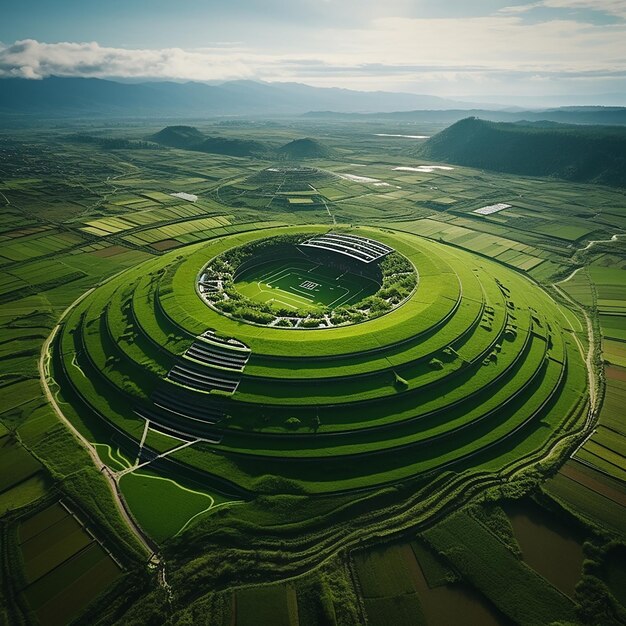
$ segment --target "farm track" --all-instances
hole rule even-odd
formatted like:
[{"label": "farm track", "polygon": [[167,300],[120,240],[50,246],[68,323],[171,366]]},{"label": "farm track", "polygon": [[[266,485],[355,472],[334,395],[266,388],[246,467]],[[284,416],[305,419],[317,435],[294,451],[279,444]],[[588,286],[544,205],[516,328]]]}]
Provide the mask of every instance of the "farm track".
[{"label": "farm track", "polygon": [[331,213],[330,209],[327,203],[325,198],[321,195],[313,185],[309,184],[309,186],[316,194],[320,195],[320,197],[330,218],[332,219],[333,226],[337,226],[337,221],[335,215]]},{"label": "farm track", "polygon": [[[603,402],[605,389],[604,370],[604,364],[602,358],[602,339],[601,330],[597,334],[594,325],[594,321],[588,312],[587,308],[579,303],[559,286],[574,278],[578,271],[587,269],[586,265],[578,268],[563,280],[557,282],[554,286],[558,293],[582,313],[585,319],[589,341],[587,356],[583,355],[587,368],[589,377],[591,406],[588,421],[588,432],[570,456],[577,461],[586,465],[603,474],[607,475],[606,471],[590,462],[577,459],[576,455],[595,434],[600,411]],[[590,241],[576,253],[589,250],[598,243],[613,243],[626,235],[622,233],[616,233],[608,239]],[[592,302],[590,307],[593,315],[598,319],[597,296],[595,284],[589,279]],[[578,342],[582,353],[582,345]]]},{"label": "farm track", "polygon": [[[601,339],[595,331],[593,321],[586,309],[572,298],[568,293],[559,286],[572,278],[572,275],[553,285],[558,294],[570,303],[573,308],[579,310],[585,319],[588,341],[588,347],[586,355],[583,345],[574,332],[573,336],[578,346],[586,366],[588,377],[590,406],[585,426],[586,435],[569,457],[573,458],[576,454],[594,434],[603,398],[603,386],[600,374],[595,374],[603,368],[601,357]],[[593,307],[595,311],[596,292],[592,290]],[[585,249],[590,248],[589,244]]]},{"label": "farm track", "polygon": [[158,548],[147,536],[135,521],[129,511],[119,487],[116,477],[100,459],[94,446],[79,432],[65,415],[58,404],[49,386],[51,353],[50,348],[65,316],[96,288],[92,288],[84,293],[65,309],[58,321],[43,345],[38,363],[40,381],[46,398],[59,418],[65,425],[88,453],[97,469],[106,479],[119,514],[144,550],[149,555],[148,560],[157,567],[159,584],[169,592],[169,586],[166,581],[165,574],[165,565],[157,553]]},{"label": "farm track", "polygon": [[112,177],[108,176],[103,182],[107,185],[111,186],[113,188],[107,193],[99,194],[88,187],[83,187],[93,195],[100,195],[100,198],[90,205],[78,216],[81,217],[95,209],[99,208],[104,203],[112,196],[118,192],[120,188],[116,186],[112,181],[132,175],[134,171],[128,171]]},{"label": "farm track", "polygon": [[[573,258],[581,252],[586,251],[590,249],[594,246],[601,243],[612,243],[618,241],[620,237],[625,237],[626,235],[625,233],[615,233],[612,237],[608,239],[598,240],[592,240],[587,243],[584,247],[577,250],[576,251]],[[555,285],[564,283],[574,278],[577,273],[586,266],[581,266],[574,269],[567,277],[562,280],[558,281]]]}]

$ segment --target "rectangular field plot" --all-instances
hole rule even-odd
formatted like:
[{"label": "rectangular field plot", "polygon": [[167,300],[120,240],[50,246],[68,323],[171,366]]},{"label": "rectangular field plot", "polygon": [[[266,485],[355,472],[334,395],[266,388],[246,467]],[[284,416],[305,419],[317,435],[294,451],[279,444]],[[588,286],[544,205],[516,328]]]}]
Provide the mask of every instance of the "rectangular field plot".
[{"label": "rectangular field plot", "polygon": [[547,624],[559,619],[572,620],[575,608],[573,602],[517,557],[493,534],[464,511],[448,517],[424,533],[427,542],[440,554],[445,554],[450,563],[466,581],[492,600],[496,607],[515,623],[528,624]]},{"label": "rectangular field plot", "polygon": [[0,439],[0,492],[7,490],[33,475],[41,469],[41,465],[29,452],[9,436],[5,436]]},{"label": "rectangular field plot", "polygon": [[465,583],[454,582],[455,574],[443,561],[421,543],[406,543],[374,548],[354,554],[354,568],[359,584],[368,621],[371,626],[383,626],[392,623],[396,626],[420,626],[424,624],[480,624],[484,626],[497,626],[506,622],[487,598]]},{"label": "rectangular field plot", "polygon": [[17,509],[33,502],[44,496],[51,484],[50,480],[42,472],[38,472],[15,486],[7,490],[0,493],[0,516],[8,511]]},{"label": "rectangular field plot", "polygon": [[30,607],[36,614],[40,624],[54,626],[67,623],[108,586],[122,574],[120,567],[72,514],[58,502],[19,523],[18,538],[22,555],[25,578],[29,583],[24,590],[24,595]]},{"label": "rectangular field plot", "polygon": [[99,545],[93,544],[29,587],[25,593],[42,626],[60,626],[68,623],[94,599],[121,575],[121,570]]},{"label": "rectangular field plot", "polygon": [[[39,516],[43,516],[52,521],[44,529],[21,543],[21,547],[24,563],[24,567],[27,580],[34,581],[52,570],[92,542],[93,538],[85,532],[80,524],[66,511],[65,515],[57,520],[57,511],[52,507],[33,517],[36,521]],[[59,504],[54,506],[62,508]]]},{"label": "rectangular field plot", "polygon": [[236,592],[236,626],[255,626],[259,624],[271,624],[277,626],[294,626],[299,623],[297,603],[295,591],[291,585],[273,585],[243,589]]},{"label": "rectangular field plot", "polygon": [[313,204],[314,202],[312,198],[306,197],[289,197],[288,200],[289,204]]},{"label": "rectangular field plot", "polygon": [[[545,484],[545,490],[552,496],[567,503],[573,509],[589,519],[598,520],[619,533],[626,533],[626,508],[611,497],[607,497],[605,486],[594,484],[583,484],[579,478],[575,479],[560,471],[555,477],[548,480]],[[571,460],[565,467],[571,463]]]},{"label": "rectangular field plot", "polygon": [[[7,511],[13,510],[30,503],[43,496],[48,488],[50,482],[44,472],[41,463],[33,456],[18,442],[10,436],[8,430],[3,427],[0,431],[0,517]],[[20,403],[20,397],[15,402]],[[16,385],[9,387],[13,389]]]},{"label": "rectangular field plot", "polygon": [[321,266],[307,260],[295,260],[291,261],[272,261],[249,269],[236,281],[236,288],[243,295],[255,301],[267,303],[277,307],[291,309],[336,306],[351,304],[376,291],[379,286],[373,280],[326,266]]}]

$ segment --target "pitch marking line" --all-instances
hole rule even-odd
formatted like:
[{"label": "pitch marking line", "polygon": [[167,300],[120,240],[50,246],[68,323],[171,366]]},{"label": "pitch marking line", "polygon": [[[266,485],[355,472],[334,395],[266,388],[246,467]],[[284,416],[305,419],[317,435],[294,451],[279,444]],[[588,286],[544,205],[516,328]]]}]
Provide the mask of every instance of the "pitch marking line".
[{"label": "pitch marking line", "polygon": [[[281,297],[288,299],[292,296],[293,302],[295,302],[301,306],[309,304],[312,298],[306,298],[297,294],[289,294],[288,292],[278,289],[282,292]],[[276,293],[266,289],[261,289],[261,293],[270,294],[274,295]],[[271,300],[277,300],[277,298],[271,298]],[[297,306],[293,308],[298,308]]]},{"label": "pitch marking line", "polygon": [[354,294],[349,290],[343,287],[337,287],[344,290],[344,294],[341,295],[328,305],[329,307],[339,303],[339,301],[344,300],[346,301],[350,299],[359,295],[363,290],[363,288]]},{"label": "pitch marking line", "polygon": [[288,307],[297,311],[298,307],[288,303],[276,298],[273,298],[268,301],[270,303],[274,302],[284,306]]},{"label": "pitch marking line", "polygon": [[302,291],[296,287],[295,286],[291,286],[289,287],[290,291],[291,291],[312,302],[314,301],[314,298],[306,291]]}]

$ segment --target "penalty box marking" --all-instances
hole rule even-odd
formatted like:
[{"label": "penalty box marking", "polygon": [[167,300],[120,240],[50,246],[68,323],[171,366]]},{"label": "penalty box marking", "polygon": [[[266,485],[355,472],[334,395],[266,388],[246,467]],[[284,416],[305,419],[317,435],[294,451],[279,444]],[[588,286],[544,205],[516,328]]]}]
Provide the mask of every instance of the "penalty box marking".
[{"label": "penalty box marking", "polygon": [[[273,284],[290,275],[304,270],[288,266],[275,271],[270,272],[261,277],[257,282],[257,286],[261,293],[273,293],[263,288],[262,283],[271,289],[278,289],[286,295],[288,292],[279,287],[275,287]],[[357,295],[361,293],[363,289],[359,290],[356,294],[352,294],[350,290],[340,285],[336,285],[337,288],[345,292],[327,306],[331,306],[336,304],[340,301]],[[291,286],[287,288],[292,291],[292,295],[297,296],[310,301],[314,301],[314,298],[306,292],[300,291],[296,286]],[[305,281],[305,283],[312,283],[316,287],[305,287],[308,291],[323,285],[309,281]],[[334,280],[338,280],[348,272],[345,272]],[[334,290],[333,286],[327,285],[329,289]],[[318,265],[308,271],[316,269]],[[299,287],[303,287],[303,282]]]}]

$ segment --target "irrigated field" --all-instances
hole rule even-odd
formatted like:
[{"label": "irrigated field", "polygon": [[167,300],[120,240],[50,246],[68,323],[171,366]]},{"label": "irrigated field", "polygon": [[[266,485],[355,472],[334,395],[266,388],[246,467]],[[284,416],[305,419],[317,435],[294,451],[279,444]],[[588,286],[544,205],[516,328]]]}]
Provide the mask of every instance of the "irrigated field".
[{"label": "irrigated field", "polygon": [[125,474],[120,478],[120,487],[128,504],[141,525],[155,541],[162,542],[182,532],[187,525],[200,516],[206,514],[219,504],[215,497],[200,491],[183,487],[173,480],[159,476],[148,471],[138,471]]}]

